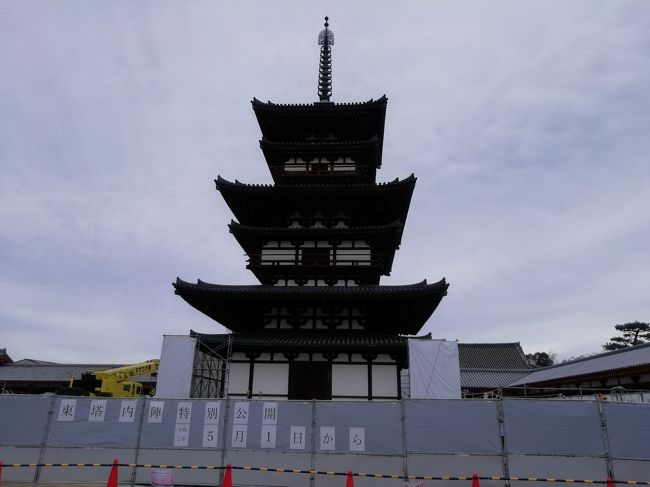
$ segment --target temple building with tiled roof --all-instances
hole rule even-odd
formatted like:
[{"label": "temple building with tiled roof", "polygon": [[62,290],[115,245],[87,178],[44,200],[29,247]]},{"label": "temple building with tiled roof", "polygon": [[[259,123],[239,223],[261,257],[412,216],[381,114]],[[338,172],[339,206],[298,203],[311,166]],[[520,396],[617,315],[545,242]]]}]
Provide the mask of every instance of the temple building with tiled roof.
[{"label": "temple building with tiled roof", "polygon": [[222,335],[191,334],[197,344],[191,393],[193,397],[217,396],[278,398],[283,399],[401,399],[400,371],[409,363],[404,339],[400,335],[418,334],[448,291],[445,279],[405,285],[380,285],[380,277],[390,275],[395,252],[399,248],[416,180],[414,175],[386,183],[376,183],[377,170],[381,167],[387,97],[360,103],[335,103],[331,101],[331,48],[334,38],[326,19],[325,28],[318,37],[321,50],[318,90],[319,101],[309,104],[277,104],[253,99],[252,106],[262,133],[260,147],[275,184],[271,185],[246,184],[217,177],[216,187],[235,216],[228,229],[247,254],[247,267],[261,283],[257,285],[228,285],[176,280],[175,291],[184,301],[233,332]]}]

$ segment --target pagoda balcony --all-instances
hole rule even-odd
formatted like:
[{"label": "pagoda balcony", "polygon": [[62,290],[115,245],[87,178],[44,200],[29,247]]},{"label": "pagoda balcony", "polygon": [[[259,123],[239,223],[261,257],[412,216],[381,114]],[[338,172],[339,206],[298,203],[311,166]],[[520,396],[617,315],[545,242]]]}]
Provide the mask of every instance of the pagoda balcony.
[{"label": "pagoda balcony", "polygon": [[305,248],[291,253],[284,249],[248,255],[247,268],[264,284],[270,284],[279,279],[304,281],[310,279],[314,280],[325,279],[333,283],[339,280],[353,280],[363,284],[378,284],[381,275],[390,275],[393,258],[392,254],[381,254],[371,253],[369,249],[348,249],[338,253],[336,249]]},{"label": "pagoda balcony", "polygon": [[292,159],[300,159],[306,161],[310,161],[316,158],[332,161],[342,160],[353,161],[360,166],[372,167],[378,170],[381,166],[381,140],[376,136],[367,140],[351,141],[345,141],[325,139],[321,140],[313,138],[302,142],[281,142],[273,141],[263,138],[259,143],[269,167],[279,166]]},{"label": "pagoda balcony", "polygon": [[295,164],[270,167],[271,175],[275,183],[280,184],[308,184],[319,183],[338,184],[345,183],[349,184],[354,183],[373,183],[376,179],[376,170],[366,167],[357,167],[350,164],[345,166],[342,165],[335,167],[329,164],[317,164],[307,163],[305,164]]}]

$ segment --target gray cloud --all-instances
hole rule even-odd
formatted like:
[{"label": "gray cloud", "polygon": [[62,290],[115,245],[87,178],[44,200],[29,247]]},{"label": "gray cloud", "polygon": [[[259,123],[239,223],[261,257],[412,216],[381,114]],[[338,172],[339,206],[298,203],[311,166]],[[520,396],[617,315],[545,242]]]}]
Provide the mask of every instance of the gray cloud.
[{"label": "gray cloud", "polygon": [[310,102],[316,98],[317,34],[326,13],[337,36],[334,51],[334,100],[354,102],[389,95],[384,164],[378,179],[385,181],[415,173],[418,181],[401,249],[387,283],[404,283],[446,276],[453,286],[425,329],[437,336],[466,341],[521,341],[527,351],[553,350],[565,356],[597,351],[618,321],[647,320],[650,259],[647,247],[650,230],[649,97],[650,10],[646,2],[414,2],[402,6],[379,2],[332,2],[324,12],[296,2],[66,2],[8,1],[0,5],[0,168],[0,267],[0,341],[15,359],[27,356],[60,361],[134,361],[158,355],[162,333],[219,332],[221,328],[174,296],[170,283],[177,277],[224,283],[253,283],[241,250],[225,228],[232,216],[211,183],[218,174],[247,182],[271,182],[256,140],[260,137],[249,103],[253,96],[278,102]]}]

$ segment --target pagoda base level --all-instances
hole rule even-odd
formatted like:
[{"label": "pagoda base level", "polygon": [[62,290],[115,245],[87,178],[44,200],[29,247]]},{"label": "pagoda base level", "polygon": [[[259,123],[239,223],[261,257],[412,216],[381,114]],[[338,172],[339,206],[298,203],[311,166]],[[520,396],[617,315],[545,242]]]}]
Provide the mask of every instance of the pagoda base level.
[{"label": "pagoda base level", "polygon": [[[284,400],[309,400],[313,399],[330,400],[392,400],[401,399],[401,370],[407,364],[407,347],[406,338],[391,335],[353,334],[348,333],[330,334],[287,333],[261,334],[232,334],[210,335],[191,332],[192,336],[197,340],[197,354],[209,355],[215,350],[230,350],[230,358],[227,362],[228,376],[227,395],[234,398],[258,398]],[[207,375],[195,373],[192,388],[194,392],[193,397],[202,397],[199,391],[210,391],[206,384],[199,384]],[[198,362],[206,362],[202,357]]]}]

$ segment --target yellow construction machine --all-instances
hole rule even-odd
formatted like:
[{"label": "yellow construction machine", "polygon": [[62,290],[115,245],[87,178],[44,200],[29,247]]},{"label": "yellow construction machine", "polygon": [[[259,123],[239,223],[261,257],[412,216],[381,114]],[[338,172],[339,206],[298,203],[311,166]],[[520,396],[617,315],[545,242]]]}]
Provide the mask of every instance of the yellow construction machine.
[{"label": "yellow construction machine", "polygon": [[132,377],[142,375],[155,375],[159,367],[159,360],[153,359],[144,362],[110,369],[82,373],[82,379],[71,379],[68,387],[57,390],[57,394],[63,395],[86,396],[119,397],[137,397],[143,395],[143,388],[141,383],[126,380]]}]

